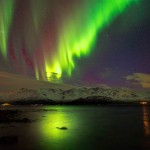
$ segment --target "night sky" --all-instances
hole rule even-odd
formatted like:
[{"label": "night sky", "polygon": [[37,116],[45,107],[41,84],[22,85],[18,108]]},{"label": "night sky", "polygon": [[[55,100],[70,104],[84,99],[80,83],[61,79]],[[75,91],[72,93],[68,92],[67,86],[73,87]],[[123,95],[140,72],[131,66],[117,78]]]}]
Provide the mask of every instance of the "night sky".
[{"label": "night sky", "polygon": [[75,84],[84,84],[95,85],[104,84],[117,87],[122,86],[124,87],[150,89],[150,0],[0,0],[0,70],[3,70],[29,76],[35,76],[37,80],[43,80],[50,81],[57,80],[61,82],[69,82]]}]

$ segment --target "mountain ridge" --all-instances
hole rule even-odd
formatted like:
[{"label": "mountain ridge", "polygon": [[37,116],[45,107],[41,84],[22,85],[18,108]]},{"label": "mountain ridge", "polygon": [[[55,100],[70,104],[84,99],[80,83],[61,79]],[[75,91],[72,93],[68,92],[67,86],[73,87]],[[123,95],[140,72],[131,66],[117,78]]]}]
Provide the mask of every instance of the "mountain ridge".
[{"label": "mountain ridge", "polygon": [[131,89],[125,88],[114,88],[106,86],[100,86],[100,85],[96,87],[79,87],[65,84],[53,83],[41,81],[37,81],[37,80],[26,77],[13,74],[4,72],[0,72],[0,101],[1,103],[6,102],[29,101],[41,101],[50,100],[56,102],[70,102],[80,100],[86,101],[87,100],[91,102],[93,98],[93,102],[97,100],[105,100],[116,101],[125,102],[123,101],[129,102],[142,101],[142,100],[146,101],[150,101],[150,92],[146,92],[136,91]]}]

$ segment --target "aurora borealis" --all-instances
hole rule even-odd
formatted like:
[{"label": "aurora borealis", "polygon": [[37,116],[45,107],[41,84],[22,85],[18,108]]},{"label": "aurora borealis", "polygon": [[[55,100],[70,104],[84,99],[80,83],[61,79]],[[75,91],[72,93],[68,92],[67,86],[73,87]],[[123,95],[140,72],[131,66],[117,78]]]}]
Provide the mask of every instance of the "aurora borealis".
[{"label": "aurora borealis", "polygon": [[[106,56],[105,52],[112,56],[114,55],[113,48],[116,46],[110,47],[112,42],[109,38],[114,35],[114,37],[120,34],[120,38],[125,33],[131,33],[131,29],[138,24],[143,16],[139,16],[136,18],[131,18],[138,12],[143,11],[143,6],[145,7],[146,2],[142,2],[142,0],[87,0],[62,0],[8,0],[0,0],[0,60],[2,69],[6,67],[20,74],[35,76],[38,80],[41,80],[51,81],[53,77],[61,80],[64,76],[68,78],[77,78],[84,81],[102,84],[109,83],[110,79],[110,75],[114,80],[119,77],[113,75],[112,70],[115,70],[114,67],[105,66],[106,63],[113,64],[110,58],[109,62],[105,57]],[[123,22],[120,18],[123,18],[123,15],[126,20],[127,16],[132,22],[120,27],[122,31],[114,34],[116,29],[112,29],[119,19]],[[125,76],[135,73],[133,70],[123,75]],[[120,66],[120,72],[122,72],[121,68],[128,69],[126,67]],[[129,45],[127,41],[122,47]],[[132,51],[129,47],[126,51]],[[140,11],[135,12],[136,8]],[[91,61],[94,61],[93,67]],[[120,47],[116,48],[121,51]],[[97,57],[93,57],[96,53]],[[117,51],[116,56],[119,55]],[[121,65],[117,63],[118,67]],[[108,46],[105,46],[107,42]],[[87,65],[89,68],[87,71]],[[104,66],[99,68],[98,66]],[[149,73],[147,72],[142,72],[143,73]],[[118,58],[123,56],[118,56]]]},{"label": "aurora borealis", "polygon": [[8,40],[9,32],[10,28],[13,15],[13,10],[14,2],[13,0],[9,1],[7,1],[1,0],[0,3],[0,32],[1,30],[0,37],[0,46],[1,52],[4,57],[7,57],[7,53],[8,49],[7,48]]}]

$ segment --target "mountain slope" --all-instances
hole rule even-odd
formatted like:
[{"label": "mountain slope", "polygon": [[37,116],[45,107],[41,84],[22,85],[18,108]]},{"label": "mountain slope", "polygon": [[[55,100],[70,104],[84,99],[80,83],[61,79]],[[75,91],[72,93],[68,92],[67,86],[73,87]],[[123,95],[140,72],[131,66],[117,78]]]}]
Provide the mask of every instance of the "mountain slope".
[{"label": "mountain slope", "polygon": [[70,102],[79,100],[87,102],[86,101],[90,102],[98,100],[120,101],[122,102],[124,101],[129,102],[145,100],[149,101],[150,99],[150,93],[148,92],[140,92],[125,88],[111,88],[107,86],[89,87],[77,87],[69,85],[64,84],[52,83],[41,81],[37,81],[37,80],[4,72],[0,72],[0,101],[1,103],[5,102],[9,102],[22,101],[26,102],[51,100],[56,102]]},{"label": "mountain slope", "polygon": [[18,90],[22,88],[36,89],[43,88],[52,88],[56,89],[54,88],[69,89],[74,87],[70,85],[69,85],[54,83],[47,82],[43,81],[38,81],[34,78],[30,78],[25,76],[18,75],[6,72],[0,71],[0,91],[7,91]]}]

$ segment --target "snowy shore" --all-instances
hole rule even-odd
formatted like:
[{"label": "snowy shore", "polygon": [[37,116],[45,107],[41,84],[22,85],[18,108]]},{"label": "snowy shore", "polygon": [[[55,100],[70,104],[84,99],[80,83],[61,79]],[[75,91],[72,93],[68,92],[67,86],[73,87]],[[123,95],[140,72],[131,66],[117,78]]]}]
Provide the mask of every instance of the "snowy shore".
[{"label": "snowy shore", "polygon": [[8,73],[4,72],[0,72],[0,103],[6,103],[4,102],[15,103],[37,103],[35,102],[43,103],[55,104],[67,103],[74,104],[81,103],[79,104],[90,103],[88,104],[94,103],[98,104],[99,103],[106,103],[121,102],[125,102],[150,101],[150,92],[145,91],[143,92],[125,88],[114,88],[106,86],[90,87],[77,87],[70,85],[60,84],[56,83],[52,83],[41,81],[37,81],[37,80]]}]

